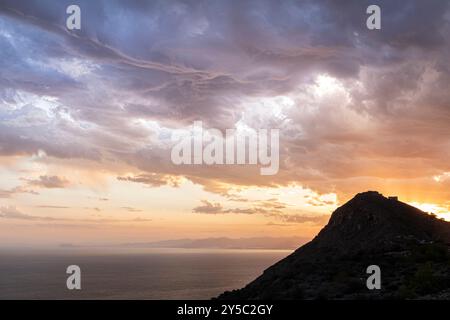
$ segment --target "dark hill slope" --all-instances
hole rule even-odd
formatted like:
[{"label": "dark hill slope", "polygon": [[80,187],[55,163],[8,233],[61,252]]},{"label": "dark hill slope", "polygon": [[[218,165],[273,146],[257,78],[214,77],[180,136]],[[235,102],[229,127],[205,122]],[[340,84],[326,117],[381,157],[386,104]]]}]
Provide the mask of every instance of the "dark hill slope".
[{"label": "dark hill slope", "polygon": [[[450,287],[450,223],[436,218],[402,202],[386,198],[377,192],[372,191],[359,194],[335,211],[327,224],[312,241],[299,248],[292,254],[269,268],[258,278],[242,289],[223,293],[218,299],[382,299],[405,298],[447,298]],[[382,290],[368,290],[366,286],[366,268],[370,265],[377,265],[381,267]]]}]

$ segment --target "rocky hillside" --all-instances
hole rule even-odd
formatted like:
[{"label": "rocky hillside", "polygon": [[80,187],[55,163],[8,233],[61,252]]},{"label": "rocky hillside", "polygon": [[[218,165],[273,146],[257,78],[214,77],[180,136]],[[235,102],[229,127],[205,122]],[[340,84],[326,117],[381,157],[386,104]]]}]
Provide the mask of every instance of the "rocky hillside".
[{"label": "rocky hillside", "polygon": [[[223,293],[218,299],[422,299],[447,299],[450,289],[450,223],[439,219],[416,208],[396,200],[389,199],[377,192],[372,191],[359,194],[339,208],[332,214],[328,223],[312,241],[299,248],[289,256],[267,269],[260,277],[241,289]],[[369,290],[366,285],[366,280],[370,275],[365,273],[368,265],[378,265],[381,269],[381,290]]]}]

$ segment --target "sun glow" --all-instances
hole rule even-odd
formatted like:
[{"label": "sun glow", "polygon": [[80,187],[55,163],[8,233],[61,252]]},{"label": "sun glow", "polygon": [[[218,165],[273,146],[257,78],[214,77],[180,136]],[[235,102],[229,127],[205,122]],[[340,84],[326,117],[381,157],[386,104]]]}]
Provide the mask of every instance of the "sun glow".
[{"label": "sun glow", "polygon": [[409,204],[425,212],[435,214],[438,218],[442,218],[448,221],[450,221],[450,215],[449,208],[441,206],[436,204],[428,203],[410,202]]},{"label": "sun glow", "polygon": [[319,75],[316,80],[315,82],[314,91],[317,96],[320,97],[330,94],[333,94],[345,92],[345,89],[342,83],[337,79],[328,75],[324,74],[325,75]]}]

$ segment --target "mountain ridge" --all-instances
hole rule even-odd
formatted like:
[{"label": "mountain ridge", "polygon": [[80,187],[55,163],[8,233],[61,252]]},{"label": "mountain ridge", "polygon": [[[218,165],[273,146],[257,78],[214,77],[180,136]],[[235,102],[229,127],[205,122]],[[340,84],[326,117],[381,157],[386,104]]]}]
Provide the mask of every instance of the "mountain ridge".
[{"label": "mountain ridge", "polygon": [[145,242],[135,242],[112,244],[105,244],[101,245],[97,244],[90,244],[80,245],[69,243],[64,243],[60,244],[60,247],[67,248],[94,248],[98,247],[121,248],[140,248],[195,249],[241,249],[270,250],[293,250],[297,248],[299,244],[303,244],[311,240],[310,238],[295,236],[287,236],[283,237],[245,237],[239,238],[221,237],[199,238],[187,238],[173,239]]},{"label": "mountain ridge", "polygon": [[[262,275],[241,289],[223,293],[218,299],[389,299],[431,297],[445,296],[445,291],[450,289],[450,224],[407,204],[397,200],[387,198],[374,190],[358,194],[333,212],[328,223],[317,235],[314,239],[297,249],[292,254],[265,270]],[[365,283],[367,277],[366,268],[370,265],[379,265],[382,271],[384,284],[381,290],[368,290]]]},{"label": "mountain ridge", "polygon": [[147,248],[151,247],[158,248],[194,248],[227,249],[280,249],[291,250],[296,248],[295,242],[298,241],[305,244],[309,239],[302,237],[258,237],[240,238],[218,237],[213,237],[209,238],[192,239],[188,238],[141,243],[132,243],[122,244],[122,246]]}]

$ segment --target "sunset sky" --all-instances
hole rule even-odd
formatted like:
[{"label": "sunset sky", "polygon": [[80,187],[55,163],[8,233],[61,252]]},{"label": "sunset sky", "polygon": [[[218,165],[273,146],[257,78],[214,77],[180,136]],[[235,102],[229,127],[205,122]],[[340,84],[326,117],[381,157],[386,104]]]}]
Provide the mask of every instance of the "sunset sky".
[{"label": "sunset sky", "polygon": [[[387,196],[396,195],[403,201],[450,220],[450,1],[422,1],[312,1],[31,1],[1,0],[0,8],[0,246],[20,245],[99,244],[149,241],[182,238],[278,236],[312,237],[325,225],[331,212],[359,192],[375,189]],[[261,176],[257,165],[174,165],[170,158],[173,130],[190,127],[195,121],[202,121],[205,128],[280,129],[280,169],[277,175]],[[377,3],[382,9],[382,30],[367,30],[366,7]],[[66,7],[77,3],[81,9],[81,31],[66,30]]]}]

